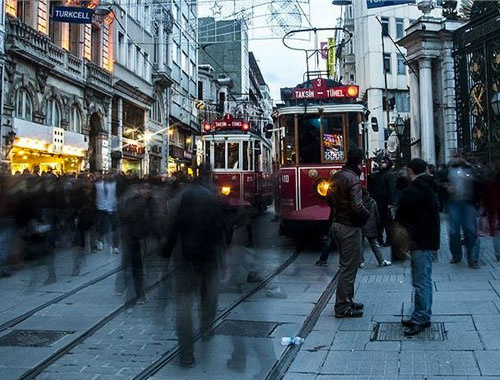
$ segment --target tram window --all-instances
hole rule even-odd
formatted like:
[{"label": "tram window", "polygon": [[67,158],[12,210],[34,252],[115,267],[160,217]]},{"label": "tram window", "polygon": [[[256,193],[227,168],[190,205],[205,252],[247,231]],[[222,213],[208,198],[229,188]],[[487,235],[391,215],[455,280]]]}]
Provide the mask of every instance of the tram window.
[{"label": "tram window", "polygon": [[343,131],[343,116],[330,116],[323,118],[323,133],[322,137],[323,149],[323,161],[336,161],[345,159],[345,143]]},{"label": "tram window", "polygon": [[299,117],[299,162],[307,164],[317,163],[321,163],[320,131],[320,119],[317,117]]},{"label": "tram window", "polygon": [[284,125],[286,133],[285,135],[284,144],[285,145],[283,150],[285,153],[286,164],[295,164],[296,151],[295,142],[295,132],[294,121],[293,116],[289,116],[284,119]]},{"label": "tram window", "polygon": [[248,165],[249,161],[249,148],[248,150],[249,142],[247,141],[243,141],[243,155],[242,159],[243,165],[243,170],[247,170],[249,169]]},{"label": "tram window", "polygon": [[217,169],[225,169],[225,142],[217,142],[213,145],[215,145],[214,158],[214,168]]},{"label": "tram window", "polygon": [[228,143],[228,169],[239,169],[239,143],[237,142],[230,142],[232,143]]},{"label": "tram window", "polygon": [[360,147],[359,142],[360,144],[359,128],[358,119],[358,115],[356,114],[351,113],[350,115],[349,113],[349,149],[354,148],[358,148]]}]

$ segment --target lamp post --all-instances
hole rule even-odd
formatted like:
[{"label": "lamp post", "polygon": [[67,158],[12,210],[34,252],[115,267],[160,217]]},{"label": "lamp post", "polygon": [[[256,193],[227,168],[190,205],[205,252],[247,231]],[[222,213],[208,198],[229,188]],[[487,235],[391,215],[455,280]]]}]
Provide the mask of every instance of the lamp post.
[{"label": "lamp post", "polygon": [[406,124],[399,114],[398,114],[394,122],[394,127],[397,137],[399,141],[397,155],[398,162],[401,158],[403,154],[403,141]]}]

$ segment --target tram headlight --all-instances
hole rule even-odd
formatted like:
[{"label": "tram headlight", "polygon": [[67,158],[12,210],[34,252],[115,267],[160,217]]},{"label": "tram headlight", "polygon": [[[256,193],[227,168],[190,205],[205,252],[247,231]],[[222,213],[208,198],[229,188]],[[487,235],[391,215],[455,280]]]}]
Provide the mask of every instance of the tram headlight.
[{"label": "tram headlight", "polygon": [[330,185],[329,181],[326,179],[322,179],[318,181],[315,186],[315,190],[318,195],[322,197],[326,197],[329,189]]},{"label": "tram headlight", "polygon": [[226,196],[228,196],[229,195],[231,191],[231,187],[229,186],[222,186],[221,189],[221,193]]}]

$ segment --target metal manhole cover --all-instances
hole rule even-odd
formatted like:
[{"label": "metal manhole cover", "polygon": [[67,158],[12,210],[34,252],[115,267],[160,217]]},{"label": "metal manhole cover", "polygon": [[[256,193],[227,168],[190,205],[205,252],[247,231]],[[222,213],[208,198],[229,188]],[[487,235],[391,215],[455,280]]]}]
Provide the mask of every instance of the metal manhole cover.
[{"label": "metal manhole cover", "polygon": [[51,344],[57,341],[66,335],[74,333],[71,331],[32,330],[14,330],[0,338],[0,346],[23,347],[47,347]]},{"label": "metal manhole cover", "polygon": [[413,337],[404,337],[404,328],[400,322],[381,322],[375,324],[370,341],[400,341],[404,340],[423,341],[445,341],[445,333],[444,324],[441,322],[432,323],[431,326],[418,335]]},{"label": "metal manhole cover", "polygon": [[247,337],[266,337],[270,335],[273,330],[277,327],[278,323],[272,322],[257,321],[237,320],[225,320],[216,329],[216,334],[219,335],[242,336]]}]

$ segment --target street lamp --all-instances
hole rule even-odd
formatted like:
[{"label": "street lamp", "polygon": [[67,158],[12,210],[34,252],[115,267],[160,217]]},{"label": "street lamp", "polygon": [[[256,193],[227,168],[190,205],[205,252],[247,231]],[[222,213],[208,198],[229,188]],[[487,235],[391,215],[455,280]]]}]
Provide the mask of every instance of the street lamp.
[{"label": "street lamp", "polygon": [[398,137],[398,138],[402,139],[401,138],[404,134],[405,129],[406,125],[404,120],[402,119],[400,115],[398,115],[396,119],[394,124],[395,126],[395,130]]},{"label": "street lamp", "polygon": [[114,2],[103,2],[98,5],[98,6],[94,8],[94,14],[98,16],[106,16],[112,12],[112,11],[111,7],[117,4]]},{"label": "street lamp", "polygon": [[492,99],[491,100],[490,104],[493,111],[496,116],[500,116],[500,91],[494,94]]}]

